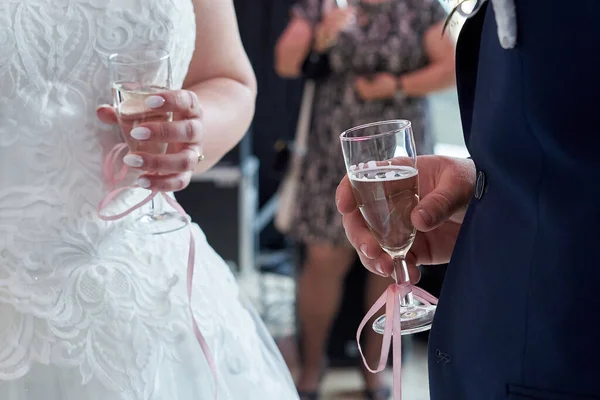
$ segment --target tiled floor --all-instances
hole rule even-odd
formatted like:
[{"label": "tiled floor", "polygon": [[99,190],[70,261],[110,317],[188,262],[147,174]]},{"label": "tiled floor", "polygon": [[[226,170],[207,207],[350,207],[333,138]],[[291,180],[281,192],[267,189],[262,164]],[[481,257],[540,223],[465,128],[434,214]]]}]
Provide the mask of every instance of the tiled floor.
[{"label": "tiled floor", "polygon": [[[429,400],[427,372],[426,345],[424,342],[413,342],[412,346],[403,346],[404,358],[402,369],[403,398],[410,400]],[[346,369],[348,370],[337,369],[332,371],[326,376],[323,387],[323,400],[362,400],[361,393],[362,383],[360,372],[357,370]],[[386,380],[392,385],[391,371],[385,373]]]},{"label": "tiled floor", "polygon": [[[278,342],[283,354],[293,371],[297,360],[297,355],[293,336],[295,331],[294,310],[294,295],[295,291],[293,279],[275,274],[263,274],[261,278],[262,307],[261,312],[269,330],[277,337],[288,337]],[[403,354],[402,375],[403,397],[408,400],[429,400],[427,372],[426,343],[423,337],[415,339],[411,336],[403,336]],[[362,400],[361,391],[363,383],[360,372],[357,367],[356,369],[331,369],[324,379],[322,388],[323,400]],[[387,381],[392,385],[391,370],[384,373]]]}]

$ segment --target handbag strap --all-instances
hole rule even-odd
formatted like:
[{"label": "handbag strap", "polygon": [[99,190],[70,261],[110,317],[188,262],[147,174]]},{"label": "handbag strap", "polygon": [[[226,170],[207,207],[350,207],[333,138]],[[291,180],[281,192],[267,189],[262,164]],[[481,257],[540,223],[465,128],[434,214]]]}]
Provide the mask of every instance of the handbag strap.
[{"label": "handbag strap", "polygon": [[[314,80],[307,79],[304,86],[301,104],[296,129],[296,134],[294,146],[294,154],[299,158],[303,157],[307,150],[308,133],[310,129],[312,118],[313,105],[316,86]],[[326,11],[333,5],[332,0],[321,0],[321,5],[319,19],[323,16]]]},{"label": "handbag strap", "polygon": [[303,157],[307,150],[307,144],[308,134],[312,120],[312,113],[315,90],[315,82],[312,80],[307,80],[304,85],[302,100],[297,123],[296,132],[296,136],[294,146],[294,154],[299,157]]}]

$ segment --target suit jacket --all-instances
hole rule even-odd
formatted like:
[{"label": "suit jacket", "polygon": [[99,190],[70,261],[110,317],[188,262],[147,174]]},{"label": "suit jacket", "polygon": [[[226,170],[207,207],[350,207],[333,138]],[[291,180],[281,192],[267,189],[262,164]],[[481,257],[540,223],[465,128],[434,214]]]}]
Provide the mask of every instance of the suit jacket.
[{"label": "suit jacket", "polygon": [[466,142],[477,168],[477,186],[466,216],[442,290],[439,306],[430,337],[429,363],[431,400],[577,400],[600,399],[600,264],[597,260],[600,242],[600,1],[516,0],[518,27],[517,47],[507,51],[500,46],[493,9],[490,4],[465,23],[457,47],[457,68],[459,100]]}]

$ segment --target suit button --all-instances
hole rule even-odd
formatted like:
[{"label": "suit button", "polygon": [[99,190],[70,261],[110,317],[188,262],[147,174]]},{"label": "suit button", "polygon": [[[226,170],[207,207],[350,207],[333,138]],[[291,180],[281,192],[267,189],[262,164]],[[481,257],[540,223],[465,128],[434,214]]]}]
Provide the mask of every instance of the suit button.
[{"label": "suit button", "polygon": [[482,198],[485,191],[486,185],[486,177],[484,172],[479,170],[477,178],[474,195],[477,200],[479,200]]}]

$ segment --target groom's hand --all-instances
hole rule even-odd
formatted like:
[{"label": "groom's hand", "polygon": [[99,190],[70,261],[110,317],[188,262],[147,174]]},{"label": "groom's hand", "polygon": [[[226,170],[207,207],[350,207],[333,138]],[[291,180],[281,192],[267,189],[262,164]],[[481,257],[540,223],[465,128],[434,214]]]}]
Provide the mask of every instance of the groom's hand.
[{"label": "groom's hand", "polygon": [[[449,261],[463,217],[474,190],[475,178],[475,167],[471,160],[434,156],[420,156],[418,160],[419,180],[421,200],[412,212],[411,221],[418,231],[415,241],[407,257],[412,281],[418,280],[419,273],[415,266],[423,264],[441,264]],[[343,216],[344,227],[350,243],[355,247],[363,264],[370,271],[383,276],[390,276],[394,269],[390,256],[385,253],[370,232],[355,203],[349,179],[346,175],[337,189],[336,198],[338,209]]]}]

